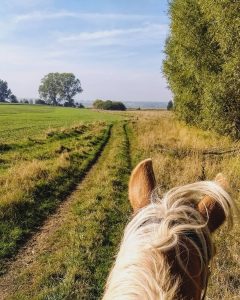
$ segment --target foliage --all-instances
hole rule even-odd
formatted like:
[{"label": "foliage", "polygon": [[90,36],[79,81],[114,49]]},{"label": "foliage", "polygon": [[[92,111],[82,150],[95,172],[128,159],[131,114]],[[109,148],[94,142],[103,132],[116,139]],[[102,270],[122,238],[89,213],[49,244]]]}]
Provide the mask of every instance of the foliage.
[{"label": "foliage", "polygon": [[85,108],[85,106],[81,103],[80,103],[76,106],[79,108]]},{"label": "foliage", "polygon": [[77,94],[82,92],[83,90],[82,91],[80,80],[75,78],[75,75],[71,73],[61,73],[60,76],[61,83],[60,96],[61,100],[64,100],[68,105],[69,106],[74,106],[74,102],[73,97]]},{"label": "foliage", "polygon": [[240,2],[227,0],[222,1],[206,0],[172,0],[170,3],[170,8],[169,12],[171,17],[170,34],[165,46],[166,56],[163,69],[174,96],[175,109],[179,118],[191,124],[196,124],[206,129],[212,128],[221,133],[229,134],[236,138],[240,137],[240,92],[239,88],[240,84],[240,32],[239,28],[240,24]]},{"label": "foliage", "polygon": [[95,109],[103,109],[103,107],[104,101],[99,99],[98,99],[94,101],[93,106]]},{"label": "foliage", "polygon": [[10,102],[13,103],[18,103],[17,97],[13,94],[11,94],[9,98]]},{"label": "foliage", "polygon": [[173,102],[174,101],[170,100],[167,105],[167,110],[172,110],[173,108]]},{"label": "foliage", "polygon": [[110,110],[116,110],[125,111],[126,109],[125,105],[121,102],[119,102],[108,100],[105,101],[98,99],[93,103],[93,107],[97,109]]},{"label": "foliage", "polygon": [[44,105],[48,104],[43,100],[41,99],[37,99],[35,102],[35,104]]},{"label": "foliage", "polygon": [[47,103],[53,105],[57,105],[63,102],[65,106],[70,107],[74,106],[74,101],[73,97],[77,94],[82,92],[80,80],[76,78],[74,74],[70,73],[50,73],[44,77],[41,81],[41,85],[39,87],[39,91],[40,97],[44,99]]},{"label": "foliage", "polygon": [[10,97],[12,93],[10,89],[8,88],[8,84],[7,82],[0,79],[0,102],[5,102]]}]

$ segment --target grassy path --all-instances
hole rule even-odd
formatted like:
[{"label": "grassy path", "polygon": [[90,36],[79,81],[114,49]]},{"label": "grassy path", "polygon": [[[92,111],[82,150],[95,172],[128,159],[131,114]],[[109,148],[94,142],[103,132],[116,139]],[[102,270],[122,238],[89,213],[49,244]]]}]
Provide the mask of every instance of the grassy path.
[{"label": "grassy path", "polygon": [[53,150],[56,156],[56,160],[34,160],[24,161],[10,169],[6,177],[1,177],[2,183],[1,190],[2,194],[0,204],[0,273],[4,273],[4,269],[5,261],[16,254],[19,248],[23,245],[26,240],[43,221],[49,215],[54,212],[60,203],[69,195],[86,173],[95,161],[108,141],[112,124],[97,123],[89,125],[89,130],[85,133],[76,133],[71,139],[74,146],[65,151],[65,149],[69,145],[65,139],[61,139],[61,146],[64,150],[62,153],[57,153],[55,149]]},{"label": "grassy path", "polygon": [[129,207],[127,199],[127,183],[130,170],[130,156],[128,132],[127,124],[119,123],[113,126],[110,139],[96,164],[92,168],[77,189],[59,209],[56,215],[47,221],[39,234],[34,237],[23,250],[10,268],[8,273],[0,279],[0,299],[98,299],[102,293],[104,284],[115,254],[117,246],[120,240],[122,231],[129,215]]}]

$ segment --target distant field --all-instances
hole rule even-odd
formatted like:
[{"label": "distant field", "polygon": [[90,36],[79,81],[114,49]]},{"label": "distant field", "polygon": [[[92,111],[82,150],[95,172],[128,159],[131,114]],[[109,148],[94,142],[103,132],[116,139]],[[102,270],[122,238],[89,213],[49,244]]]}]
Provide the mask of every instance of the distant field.
[{"label": "distant field", "polygon": [[79,109],[73,108],[53,107],[40,105],[0,104],[0,143],[15,143],[16,139],[21,142],[33,137],[42,137],[47,129],[50,129],[62,127],[67,127],[79,122],[106,121],[110,122],[122,119],[118,114],[99,112],[89,109]]}]

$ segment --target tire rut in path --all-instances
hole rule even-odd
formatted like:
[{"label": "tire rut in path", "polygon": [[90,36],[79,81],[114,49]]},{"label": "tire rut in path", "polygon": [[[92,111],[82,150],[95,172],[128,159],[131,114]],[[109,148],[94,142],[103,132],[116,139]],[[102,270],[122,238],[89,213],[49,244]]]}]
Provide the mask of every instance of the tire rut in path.
[{"label": "tire rut in path", "polygon": [[71,193],[58,207],[55,213],[51,215],[45,220],[43,224],[38,231],[33,234],[32,236],[19,251],[17,255],[12,259],[6,262],[5,266],[7,271],[0,277],[0,300],[4,300],[8,295],[14,285],[14,281],[18,275],[18,270],[21,270],[25,268],[33,262],[40,252],[44,252],[46,249],[44,247],[49,236],[55,233],[59,227],[64,221],[72,203],[71,199],[74,199],[74,195],[78,190],[85,179],[87,175],[90,171],[97,163],[104,150],[108,144],[111,137],[112,129],[112,125],[109,129],[108,137],[105,142],[99,150],[92,162],[87,169],[85,174],[80,180],[77,186]]}]

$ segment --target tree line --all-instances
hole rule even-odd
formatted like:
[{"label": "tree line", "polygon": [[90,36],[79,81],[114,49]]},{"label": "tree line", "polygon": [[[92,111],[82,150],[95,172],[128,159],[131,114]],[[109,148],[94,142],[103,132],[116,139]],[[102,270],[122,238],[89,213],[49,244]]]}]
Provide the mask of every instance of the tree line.
[{"label": "tree line", "polygon": [[8,100],[12,103],[17,103],[18,101],[17,102],[17,97],[12,93],[11,89],[8,88],[8,83],[5,81],[0,79],[0,102],[4,102]]},{"label": "tree line", "polygon": [[[62,105],[71,107],[76,106],[82,107],[82,104],[75,103],[74,98],[77,94],[83,91],[79,78],[78,80],[73,73],[50,73],[44,76],[39,87],[39,91],[40,99],[36,100],[36,104]],[[11,91],[8,87],[8,83],[4,80],[0,80],[0,102],[5,102],[18,103],[17,96],[13,95]],[[26,104],[30,102],[26,99],[21,102]]]},{"label": "tree line", "polygon": [[[74,107],[85,108],[81,103],[75,102],[74,97],[83,91],[79,78],[78,80],[73,73],[59,73],[50,73],[43,77],[40,84],[38,91],[39,91],[40,99],[35,100],[35,104],[61,106]],[[93,103],[93,107],[97,109],[110,110],[126,110],[125,105],[121,102],[119,102],[108,100],[105,101],[98,99]],[[8,89],[8,85],[6,81],[0,80],[0,102],[7,102],[18,103],[17,97],[12,94],[10,89]],[[29,104],[33,104],[32,100],[23,99],[19,103]]]},{"label": "tree line", "polygon": [[190,124],[196,125],[206,129],[215,129],[217,132],[230,135],[235,138],[240,138],[240,1],[222,0],[223,1],[210,0],[171,0],[169,11],[171,21],[170,28],[170,34],[165,47],[166,57],[163,68],[170,87],[174,95],[174,108],[179,118]]}]

